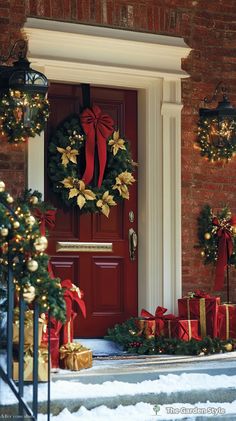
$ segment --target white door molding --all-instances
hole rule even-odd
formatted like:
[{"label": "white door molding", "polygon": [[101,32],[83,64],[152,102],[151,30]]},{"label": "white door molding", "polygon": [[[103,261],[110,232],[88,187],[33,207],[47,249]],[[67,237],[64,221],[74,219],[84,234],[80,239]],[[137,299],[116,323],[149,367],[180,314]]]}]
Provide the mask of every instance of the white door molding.
[{"label": "white door molding", "polygon": [[[138,93],[138,190],[139,204],[138,208],[139,230],[139,310],[143,307],[153,312],[157,305],[162,305],[174,312],[177,298],[181,295],[181,132],[181,78],[188,76],[181,70],[181,59],[187,56],[190,51],[181,38],[171,37],[83,25],[29,18],[26,23],[24,29],[29,45],[28,57],[33,66],[44,72],[50,81],[69,83],[87,83],[98,85],[136,89]],[[36,179],[43,180],[43,168],[30,165],[35,154],[33,143],[29,149],[28,179],[30,188],[35,188]],[[37,176],[32,178],[32,169]]]}]

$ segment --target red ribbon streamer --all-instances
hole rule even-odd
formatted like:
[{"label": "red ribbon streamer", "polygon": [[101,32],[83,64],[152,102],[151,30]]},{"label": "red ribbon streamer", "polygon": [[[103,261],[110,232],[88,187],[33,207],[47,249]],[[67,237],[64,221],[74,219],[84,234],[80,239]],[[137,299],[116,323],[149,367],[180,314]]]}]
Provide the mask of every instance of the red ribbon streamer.
[{"label": "red ribbon streamer", "polygon": [[40,223],[40,229],[41,235],[45,236],[46,232],[46,227],[49,229],[53,229],[55,225],[56,211],[57,210],[47,210],[44,214],[39,208],[35,208],[33,212],[35,217],[37,218]]},{"label": "red ribbon streamer", "polygon": [[232,255],[233,249],[233,244],[232,237],[230,232],[226,227],[222,227],[219,222],[218,218],[214,217],[212,221],[214,225],[218,227],[218,229],[217,234],[219,238],[218,251],[218,256],[217,260],[216,269],[215,281],[214,290],[218,291],[222,289],[223,289],[224,283],[224,273],[225,269],[227,266],[229,257]]},{"label": "red ribbon streamer", "polygon": [[86,318],[86,308],[85,303],[82,298],[83,294],[82,290],[81,292],[81,297],[79,297],[79,293],[75,290],[73,285],[70,279],[66,279],[62,281],[61,280],[61,284],[62,288],[65,288],[64,294],[64,298],[66,302],[67,320],[71,320],[70,319],[72,312],[72,301],[76,301],[79,306],[84,318]]},{"label": "red ribbon streamer", "polygon": [[91,109],[88,108],[83,111],[81,115],[81,123],[84,131],[86,135],[86,148],[85,152],[86,156],[86,168],[83,177],[85,184],[89,184],[93,178],[94,170],[95,141],[96,138],[97,145],[99,165],[99,170],[98,187],[100,188],[102,183],[106,164],[107,156],[107,150],[106,141],[108,137],[112,134],[114,122],[110,116],[106,114],[102,114],[101,110],[98,106],[94,105]]}]

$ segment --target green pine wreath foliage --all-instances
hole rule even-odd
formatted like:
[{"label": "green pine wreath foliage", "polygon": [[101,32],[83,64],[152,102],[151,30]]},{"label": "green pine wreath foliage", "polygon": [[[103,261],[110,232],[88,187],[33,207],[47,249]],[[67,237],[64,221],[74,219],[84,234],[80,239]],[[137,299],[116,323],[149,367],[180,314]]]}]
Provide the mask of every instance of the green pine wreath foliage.
[{"label": "green pine wreath foliage", "polygon": [[[236,122],[232,119],[225,122],[220,122],[216,119],[206,118],[200,118],[198,125],[198,133],[197,142],[200,149],[200,154],[208,159],[208,160],[213,162],[222,160],[229,161],[236,152]],[[212,133],[212,127],[216,126],[216,135],[214,140],[214,133]]]},{"label": "green pine wreath foliage", "polygon": [[201,340],[191,339],[190,341],[186,341],[176,338],[168,338],[161,336],[157,336],[151,339],[148,339],[142,334],[137,326],[137,322],[138,318],[131,318],[121,324],[116,324],[114,328],[108,329],[108,333],[105,339],[111,340],[121,346],[123,350],[134,355],[154,355],[159,354],[182,355],[203,355],[221,353],[234,350],[236,345],[235,340],[231,339],[225,340],[221,340],[217,338],[206,337]]},{"label": "green pine wreath foliage", "polygon": [[[49,103],[47,99],[45,99],[43,95],[39,94],[30,95],[27,93],[10,90],[8,94],[3,95],[0,99],[0,125],[1,135],[6,137],[8,142],[11,143],[17,144],[25,142],[30,137],[34,137],[39,134],[44,130],[49,114]],[[27,118],[26,108],[30,111]]]},{"label": "green pine wreath foliage", "polygon": [[[201,254],[204,259],[204,264],[216,264],[217,259],[218,255],[219,239],[218,232],[219,227],[226,227],[232,235],[233,247],[233,254],[229,257],[228,264],[236,267],[236,237],[234,232],[234,228],[232,224],[232,215],[229,207],[225,205],[222,209],[215,214],[209,204],[203,205],[203,207],[199,215],[198,220],[198,232],[199,246],[201,249]],[[214,218],[218,218],[219,226],[218,228],[213,222]]]},{"label": "green pine wreath foliage", "polygon": [[64,205],[69,207],[77,205],[82,213],[89,213],[100,212],[108,216],[111,208],[124,199],[129,199],[129,187],[135,181],[132,175],[135,164],[132,159],[128,141],[119,137],[119,131],[114,131],[112,136],[107,139],[107,161],[102,184],[99,189],[96,184],[96,175],[91,184],[85,186],[82,177],[85,170],[85,155],[86,137],[83,131],[80,121],[79,116],[73,115],[67,118],[57,129],[51,139],[49,146],[49,177],[52,183],[53,191],[59,195]]}]

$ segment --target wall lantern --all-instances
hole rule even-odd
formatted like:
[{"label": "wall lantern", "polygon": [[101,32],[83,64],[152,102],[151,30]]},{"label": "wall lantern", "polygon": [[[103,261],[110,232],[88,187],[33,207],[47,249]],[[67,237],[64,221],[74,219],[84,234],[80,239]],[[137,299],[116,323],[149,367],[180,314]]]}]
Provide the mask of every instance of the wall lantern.
[{"label": "wall lantern", "polygon": [[27,43],[24,39],[16,41],[7,58],[0,57],[1,63],[6,63],[10,58],[15,59],[12,66],[8,66],[4,64],[0,66],[0,133],[2,138],[6,138],[9,143],[20,143],[24,142],[30,137],[34,137],[41,132],[44,128],[49,115],[49,104],[46,98],[49,84],[45,75],[37,71],[30,68],[30,62],[26,59],[27,47]]},{"label": "wall lantern", "polygon": [[[214,109],[200,108],[199,112],[198,135],[198,144],[201,150],[201,155],[207,157],[210,162],[223,160],[228,162],[236,152],[236,110],[229,101],[226,94],[226,87],[221,87],[222,99]],[[219,82],[211,99],[204,98],[204,104],[213,102],[219,93],[219,88],[222,82]]]}]

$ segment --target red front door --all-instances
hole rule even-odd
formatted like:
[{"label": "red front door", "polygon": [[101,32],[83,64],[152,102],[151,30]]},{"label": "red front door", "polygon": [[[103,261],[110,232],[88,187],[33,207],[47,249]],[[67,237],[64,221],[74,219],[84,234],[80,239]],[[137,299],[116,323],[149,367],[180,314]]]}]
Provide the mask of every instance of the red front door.
[{"label": "red front door", "polygon": [[[51,261],[55,275],[63,279],[69,279],[83,290],[87,311],[86,319],[79,313],[74,322],[75,337],[101,337],[105,335],[108,328],[122,322],[128,318],[137,315],[137,297],[138,293],[137,274],[137,254],[135,260],[130,260],[128,234],[131,227],[137,232],[137,182],[130,188],[130,199],[112,208],[108,219],[104,215],[92,214],[80,215],[79,208],[66,209],[55,194],[50,191],[50,182],[45,174],[45,199],[57,208],[56,227],[50,234],[48,253],[51,255]],[[137,91],[102,88],[91,88],[91,103],[96,103],[102,110],[113,118],[116,128],[130,141],[133,160],[137,162]],[[81,87],[75,85],[51,84],[49,92],[49,99],[51,111],[46,138],[45,152],[51,135],[59,123],[71,114],[79,112],[82,101]],[[97,251],[91,252],[56,252],[57,242],[71,242],[112,243],[112,252]],[[137,179],[137,172],[134,177]]]}]

